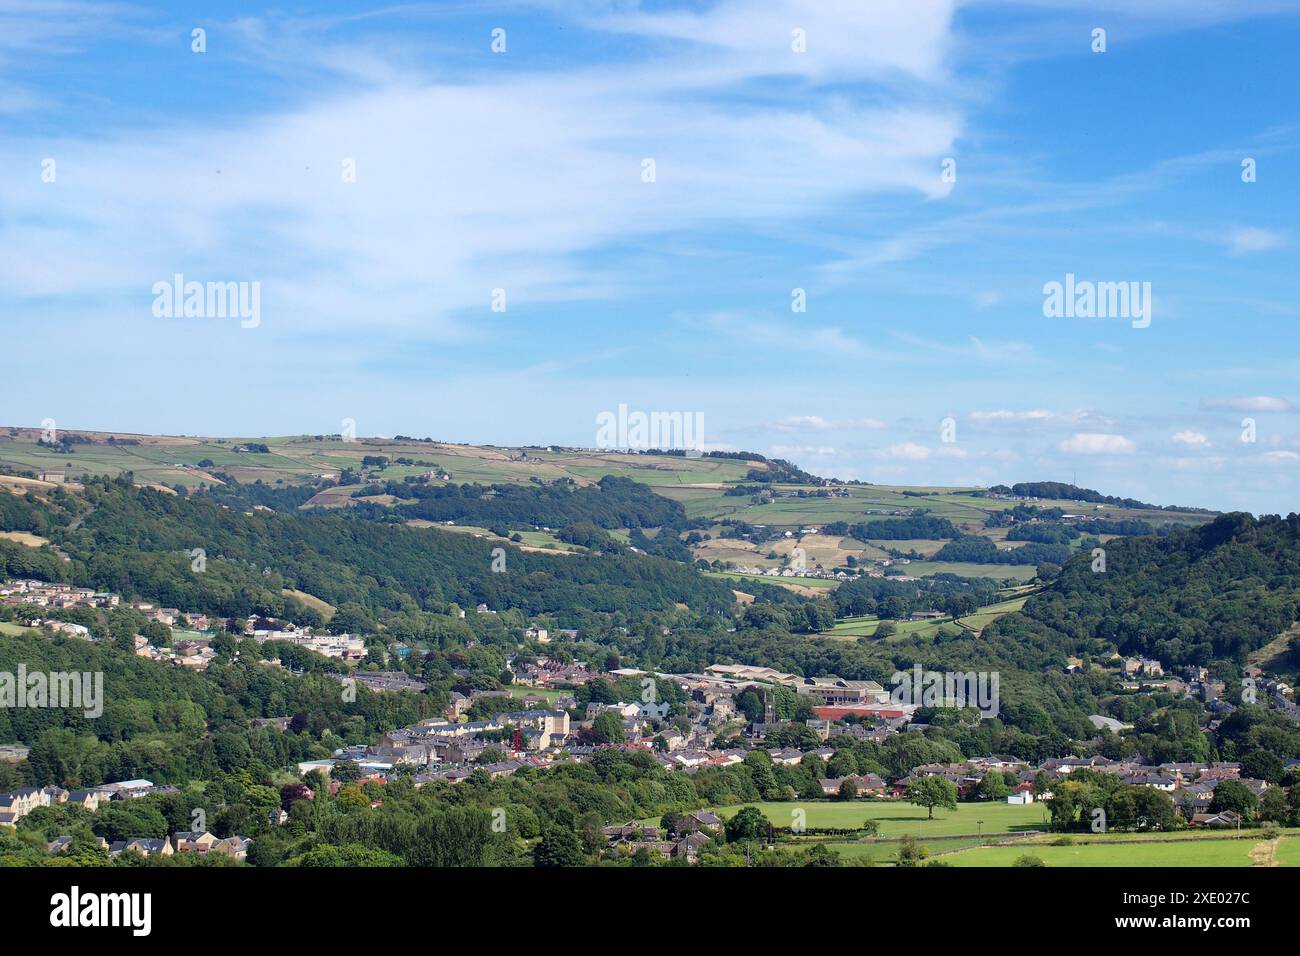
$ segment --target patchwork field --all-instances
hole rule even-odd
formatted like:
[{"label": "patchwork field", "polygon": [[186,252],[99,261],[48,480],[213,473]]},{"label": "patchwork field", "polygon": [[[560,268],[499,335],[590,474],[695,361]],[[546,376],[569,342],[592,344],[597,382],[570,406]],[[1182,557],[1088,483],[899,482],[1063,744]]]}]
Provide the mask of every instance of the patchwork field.
[{"label": "patchwork field", "polygon": [[[396,480],[415,475],[430,476],[428,481],[484,484],[568,480],[587,486],[610,474],[643,483],[684,506],[688,518],[706,520],[705,539],[692,546],[692,556],[724,572],[739,566],[778,567],[803,558],[809,568],[835,569],[854,564],[883,567],[893,555],[918,555],[921,559],[893,565],[909,578],[948,574],[1017,583],[1034,580],[1036,566],[930,560],[947,543],[941,539],[857,540],[851,537],[803,532],[840,521],[850,525],[920,513],[951,520],[961,534],[983,535],[1004,549],[1025,544],[1008,540],[1005,527],[985,528],[988,517],[1015,507],[1017,501],[982,496],[977,488],[943,488],[850,484],[825,485],[765,484],[770,496],[725,493],[737,484],[757,486],[749,473],[773,471],[775,464],[740,459],[631,454],[575,449],[454,445],[438,441],[371,437],[346,440],[337,435],[258,437],[155,436],[71,430],[59,432],[69,443],[59,448],[38,443],[42,433],[34,428],[0,427],[0,471],[32,475],[4,479],[13,490],[55,487],[36,480],[42,474],[73,483],[89,475],[134,474],[138,484],[189,488],[220,483],[222,474],[244,483],[323,485],[340,479],[345,471],[357,478],[345,486],[322,487],[307,505],[328,508],[351,506],[363,479]],[[1037,508],[1057,507],[1070,514],[1145,520],[1156,526],[1172,522],[1201,523],[1206,515],[1042,499],[1032,502]],[[524,547],[561,552],[576,551],[542,532],[513,528],[525,536]],[[760,530],[758,541],[722,537],[724,519],[740,520]],[[824,579],[776,581],[803,594],[816,594],[830,586]],[[403,500],[383,495],[366,497],[372,504],[391,505]],[[36,547],[39,540],[10,537]]]}]

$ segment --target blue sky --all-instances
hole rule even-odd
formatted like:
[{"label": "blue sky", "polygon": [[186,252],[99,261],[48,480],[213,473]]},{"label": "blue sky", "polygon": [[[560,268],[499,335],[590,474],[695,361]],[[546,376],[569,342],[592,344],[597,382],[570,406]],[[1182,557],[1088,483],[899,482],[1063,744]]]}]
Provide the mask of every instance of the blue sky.
[{"label": "blue sky", "polygon": [[[0,0],[0,290],[5,362],[0,363],[0,423],[192,434],[332,433],[351,417],[361,434],[408,434],[471,442],[595,445],[596,415],[617,408],[702,412],[707,445],[789,458],[819,474],[887,483],[962,484],[1059,479],[1158,502],[1287,513],[1300,491],[1300,410],[1296,222],[1300,143],[1295,51],[1300,45],[1300,3],[1142,0],[1097,3],[928,0],[670,3],[598,2],[220,5]],[[179,272],[189,280],[261,283],[261,322],[154,316],[152,286]],[[1151,283],[1152,321],[1044,317],[1044,285],[1070,273],[1082,280]],[[206,30],[206,53],[192,52],[192,29]],[[791,312],[794,288],[806,290],[807,311]],[[1106,52],[1092,52],[1094,28],[1106,30]],[[955,421],[956,441],[941,441],[942,419]],[[1255,160],[1256,182],[1242,182],[1244,158]],[[505,290],[505,312],[491,310],[493,289]],[[1248,416],[1257,440],[1240,440]]]}]

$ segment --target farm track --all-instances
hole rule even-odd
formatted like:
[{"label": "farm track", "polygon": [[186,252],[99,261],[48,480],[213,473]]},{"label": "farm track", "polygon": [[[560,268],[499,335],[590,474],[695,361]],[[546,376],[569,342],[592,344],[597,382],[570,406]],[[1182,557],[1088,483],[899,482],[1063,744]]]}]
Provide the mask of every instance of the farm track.
[{"label": "farm track", "polygon": [[1276,867],[1280,865],[1275,857],[1281,840],[1280,836],[1271,840],[1262,841],[1255,846],[1250,852],[1253,867]]}]

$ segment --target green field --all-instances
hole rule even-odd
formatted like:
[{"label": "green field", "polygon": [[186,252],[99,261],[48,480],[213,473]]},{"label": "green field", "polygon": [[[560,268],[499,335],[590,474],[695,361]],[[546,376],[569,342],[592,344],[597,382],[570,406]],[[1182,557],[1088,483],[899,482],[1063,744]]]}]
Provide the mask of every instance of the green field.
[{"label": "green field", "polygon": [[793,586],[824,589],[831,589],[837,586],[839,582],[831,579],[796,577],[773,577],[741,574],[732,572],[705,571],[705,576],[752,584],[756,582],[788,587]]},{"label": "green field", "polygon": [[0,622],[0,634],[8,636],[39,636],[41,632],[38,628],[30,628],[6,622]]},{"label": "green field", "polygon": [[[830,841],[824,845],[833,850],[846,862],[870,862],[874,864],[893,864],[896,860],[900,842],[896,840],[877,840],[870,839],[851,843]],[[979,845],[979,840],[975,837],[958,837],[926,840],[923,844],[931,856]]]},{"label": "green field", "polygon": [[[1013,594],[1017,596],[982,607],[971,614],[956,620],[949,618],[925,621],[896,621],[897,630],[894,637],[885,640],[932,636],[943,626],[955,624],[968,630],[978,632],[995,620],[1004,615],[1021,609],[1028,598],[1028,591],[1024,588],[1004,589],[1003,594]],[[846,640],[874,636],[881,622],[875,615],[839,619],[830,631],[822,632],[821,637]]]},{"label": "green field", "polygon": [[981,630],[993,621],[1004,615],[1022,609],[1027,599],[1027,595],[1011,599],[982,607],[972,614],[958,619],[958,623],[964,627],[977,631]]},{"label": "green field", "polygon": [[[871,616],[864,617],[841,619],[829,632],[823,632],[820,636],[836,639],[853,639],[873,636],[882,621]],[[952,623],[951,617],[937,620],[905,621],[895,622],[897,628],[894,635],[886,640],[933,636],[942,625]]]},{"label": "green field", "polygon": [[958,575],[964,577],[979,577],[997,580],[1010,580],[1018,582],[1028,582],[1036,576],[1036,567],[1029,565],[980,564],[967,562],[914,561],[900,567],[906,576],[923,577],[944,573]]},{"label": "green field", "polygon": [[848,829],[861,827],[866,819],[878,820],[880,836],[916,835],[919,839],[980,833],[984,834],[1044,830],[1046,809],[1041,804],[1015,805],[1003,803],[959,803],[956,811],[936,809],[933,820],[927,819],[927,810],[901,800],[810,801],[778,801],[713,808],[713,812],[726,819],[738,812],[741,806],[757,806],[776,827],[789,828],[795,819],[794,810],[805,811],[805,825],[810,829],[825,828]]},{"label": "green field", "polygon": [[[1010,866],[1022,855],[1036,856],[1050,866],[1099,867],[1160,866],[1252,866],[1254,861],[1250,853],[1260,845],[1262,836],[1257,831],[1240,840],[1227,831],[1186,831],[1175,834],[1152,833],[1075,836],[1072,846],[1053,845],[1060,836],[1046,832],[1045,807],[1041,804],[959,803],[956,811],[936,810],[934,820],[928,820],[924,809],[902,801],[864,800],[847,802],[811,801],[764,802],[711,809],[725,820],[745,806],[757,806],[777,828],[790,828],[797,818],[795,811],[804,811],[804,825],[813,831],[820,828],[855,829],[871,818],[879,823],[877,838],[825,841],[846,860],[892,864],[898,850],[897,837],[911,834],[929,851],[929,859],[937,858],[955,866]],[[1300,866],[1300,831],[1288,830],[1275,853],[1280,866]],[[801,844],[820,842],[815,834],[795,841]],[[1016,841],[1005,845],[980,845],[988,841]]]},{"label": "green field", "polygon": [[1080,867],[1247,867],[1253,865],[1250,853],[1257,840],[1224,839],[1171,842],[1149,841],[1134,843],[1090,843],[1067,846],[1044,845],[983,847],[967,849],[943,857],[944,862],[954,866],[971,867],[1009,867],[1022,855],[1036,856],[1049,866]]}]

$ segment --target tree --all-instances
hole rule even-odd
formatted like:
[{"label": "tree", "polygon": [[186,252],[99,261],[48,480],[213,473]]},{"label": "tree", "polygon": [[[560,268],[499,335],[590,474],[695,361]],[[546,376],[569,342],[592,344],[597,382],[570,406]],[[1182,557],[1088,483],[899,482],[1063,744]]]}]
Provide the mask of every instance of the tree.
[{"label": "tree", "polygon": [[596,739],[603,743],[620,743],[624,741],[623,723],[621,717],[615,711],[606,711],[593,720],[592,732]]},{"label": "tree", "polygon": [[918,844],[915,837],[909,834],[903,836],[900,841],[895,864],[900,867],[916,867],[921,865],[921,861],[925,859],[929,853],[928,849],[922,845]]},{"label": "tree", "polygon": [[857,787],[853,780],[846,778],[841,783],[838,793],[839,799],[846,801],[850,801],[857,798]]},{"label": "tree", "polygon": [[1244,819],[1248,819],[1257,807],[1259,801],[1246,785],[1239,780],[1223,780],[1215,788],[1210,807],[1211,812],[1231,811],[1237,813]]},{"label": "tree", "polygon": [[151,620],[145,623],[141,630],[141,634],[145,637],[150,645],[154,647],[170,647],[172,638],[171,628],[159,621]]},{"label": "tree", "polygon": [[933,811],[936,806],[953,810],[957,810],[957,789],[954,784],[939,776],[925,776],[910,784],[907,790],[907,800],[913,804],[928,808],[928,819],[933,819]]},{"label": "tree", "polygon": [[1290,810],[1287,800],[1287,796],[1281,788],[1275,787],[1267,791],[1260,800],[1258,811],[1258,819],[1281,824],[1285,824],[1290,816]]},{"label": "tree", "polygon": [[1281,758],[1269,750],[1259,749],[1245,755],[1241,761],[1241,775],[1246,778],[1259,779],[1275,784],[1281,781],[1285,768]]},{"label": "tree", "polygon": [[743,807],[738,813],[725,822],[725,830],[728,842],[735,842],[745,840],[759,840],[767,833],[768,823],[766,816],[756,807]]},{"label": "tree", "polygon": [[343,784],[360,780],[361,774],[361,769],[355,761],[343,760],[335,763],[330,771],[330,775],[333,780]]},{"label": "tree", "polygon": [[982,799],[993,800],[1002,800],[1010,793],[1010,789],[1007,785],[1001,772],[993,771],[986,774],[979,786],[979,795]]},{"label": "tree", "polygon": [[808,851],[804,865],[808,867],[837,867],[841,866],[840,855],[835,851],[830,849],[824,844],[816,844]]},{"label": "tree", "polygon": [[545,829],[542,839],[534,849],[534,864],[538,867],[579,867],[584,865],[585,861],[580,842],[576,834],[570,830],[557,825],[551,825]]}]

